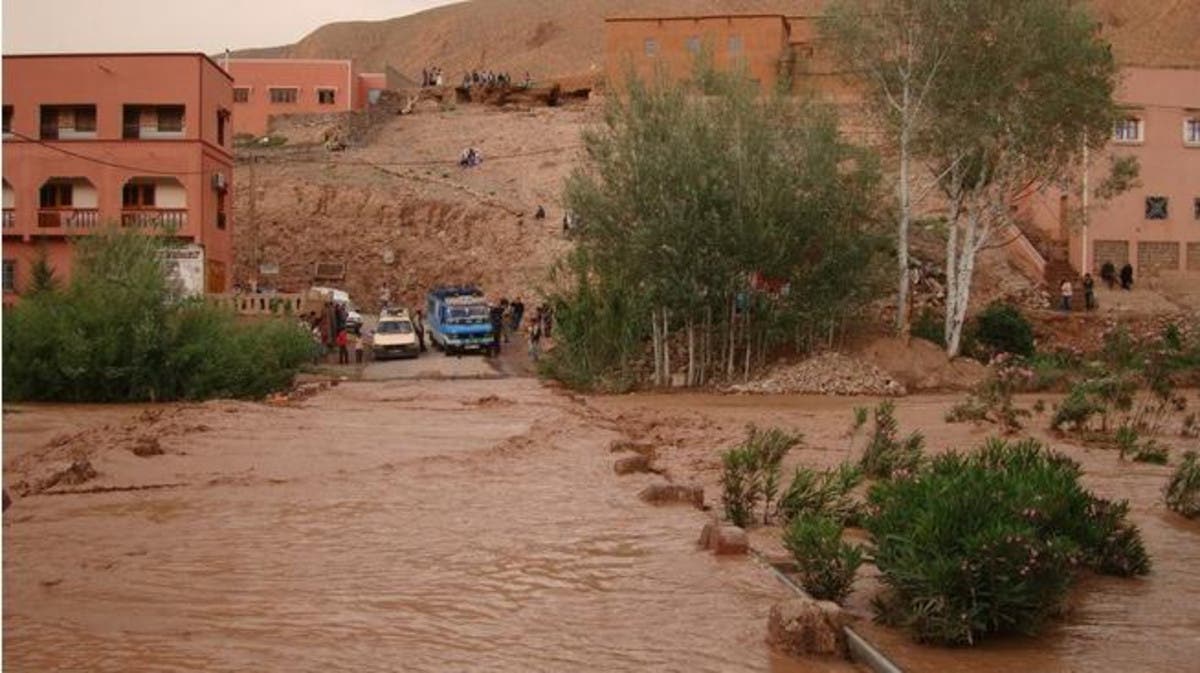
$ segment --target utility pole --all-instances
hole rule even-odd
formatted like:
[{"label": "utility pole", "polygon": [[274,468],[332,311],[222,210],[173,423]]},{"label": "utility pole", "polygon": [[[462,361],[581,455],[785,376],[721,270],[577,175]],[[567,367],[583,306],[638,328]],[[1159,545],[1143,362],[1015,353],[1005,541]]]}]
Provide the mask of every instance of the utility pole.
[{"label": "utility pole", "polygon": [[260,270],[259,241],[259,231],[256,213],[257,190],[256,181],[256,164],[258,160],[258,155],[251,155],[249,165],[249,195],[248,214],[252,235],[252,260],[253,268],[252,275],[255,287],[258,285]]},{"label": "utility pole", "polygon": [[1089,209],[1089,151],[1085,138],[1083,150],[1083,166],[1081,203],[1082,207],[1081,262],[1080,273],[1085,274],[1090,273],[1088,243]]}]

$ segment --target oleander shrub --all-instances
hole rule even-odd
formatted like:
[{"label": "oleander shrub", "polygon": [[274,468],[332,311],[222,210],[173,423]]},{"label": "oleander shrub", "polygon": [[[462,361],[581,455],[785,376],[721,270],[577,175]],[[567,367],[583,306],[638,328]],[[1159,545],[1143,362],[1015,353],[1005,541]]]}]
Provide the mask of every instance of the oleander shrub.
[{"label": "oleander shrub", "polygon": [[860,546],[842,541],[843,526],[832,518],[820,514],[806,513],[792,519],[785,530],[783,541],[795,559],[802,586],[813,598],[841,603],[850,592],[857,570],[863,562],[863,552]]},{"label": "oleander shrub", "polygon": [[874,556],[885,590],[875,603],[879,620],[907,628],[918,641],[952,645],[974,644],[987,635],[1012,632],[1035,633],[1062,610],[1064,598],[1081,568],[1121,576],[1146,574],[1150,563],[1137,528],[1127,521],[1128,505],[1099,499],[1081,486],[1079,464],[1030,440],[1013,443],[994,439],[972,454],[942,454],[914,473],[874,484],[869,494],[866,526],[874,546]]},{"label": "oleander shrub", "polygon": [[1172,475],[1164,491],[1164,499],[1168,508],[1188,518],[1195,518],[1200,516],[1200,467],[1196,451],[1189,451],[1184,454],[1181,462]]},{"label": "oleander shrub", "polygon": [[791,482],[780,498],[778,508],[779,517],[785,524],[799,516],[825,515],[844,525],[854,525],[860,518],[860,505],[849,493],[862,481],[862,472],[858,467],[844,462],[836,468],[819,472],[810,468],[798,467],[795,471]]},{"label": "oleander shrub", "polygon": [[924,438],[920,432],[913,432],[903,440],[899,439],[899,427],[894,415],[895,407],[891,400],[886,400],[876,407],[874,414],[874,431],[861,459],[860,466],[864,474],[873,478],[890,478],[895,472],[915,470],[922,460]]},{"label": "oleander shrub", "polygon": [[781,472],[781,462],[788,452],[802,441],[801,435],[774,428],[763,430],[752,425],[747,427],[747,435],[743,443],[726,451],[722,456],[722,503],[726,517],[737,526],[745,527],[754,521],[759,502],[763,501],[763,521],[768,523],[779,495]]},{"label": "oleander shrub", "polygon": [[993,353],[1008,353],[1013,355],[1030,356],[1036,352],[1032,325],[1015,306],[1001,302],[994,302],[987,307],[977,316],[975,336],[980,346],[988,349]]}]

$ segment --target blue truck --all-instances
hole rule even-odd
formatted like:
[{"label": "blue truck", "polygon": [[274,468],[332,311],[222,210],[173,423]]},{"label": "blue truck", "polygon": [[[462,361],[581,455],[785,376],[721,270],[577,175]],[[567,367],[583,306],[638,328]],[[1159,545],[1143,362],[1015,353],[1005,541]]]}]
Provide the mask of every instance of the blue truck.
[{"label": "blue truck", "polygon": [[441,348],[447,355],[470,351],[483,351],[489,347],[493,340],[489,308],[482,292],[474,286],[446,286],[433,289],[427,294],[426,303],[427,326],[430,342],[436,348]]}]

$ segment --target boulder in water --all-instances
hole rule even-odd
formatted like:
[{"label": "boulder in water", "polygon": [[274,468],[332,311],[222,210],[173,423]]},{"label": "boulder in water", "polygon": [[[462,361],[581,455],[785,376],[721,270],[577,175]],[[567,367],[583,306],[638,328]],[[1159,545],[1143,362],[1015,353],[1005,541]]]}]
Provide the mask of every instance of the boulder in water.
[{"label": "boulder in water", "polygon": [[768,642],[775,648],[797,657],[818,656],[846,657],[848,652],[844,629],[847,619],[841,608],[832,602],[816,600],[806,596],[799,596],[774,604],[770,612],[768,624]]}]

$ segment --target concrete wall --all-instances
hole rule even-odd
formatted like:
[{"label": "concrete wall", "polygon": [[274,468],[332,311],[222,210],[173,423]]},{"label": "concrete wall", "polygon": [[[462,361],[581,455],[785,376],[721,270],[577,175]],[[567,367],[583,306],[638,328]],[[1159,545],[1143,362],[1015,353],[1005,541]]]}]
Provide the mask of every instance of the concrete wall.
[{"label": "concrete wall", "polygon": [[[356,79],[353,74],[351,60],[259,59],[229,59],[229,70],[234,79],[234,87],[248,89],[248,101],[233,103],[235,132],[262,135],[267,134],[271,115],[317,113],[318,114],[356,109],[359,97]],[[297,92],[296,103],[271,103],[270,88],[294,88]],[[334,104],[324,104],[319,102],[318,89],[333,89]]]},{"label": "concrete wall", "polygon": [[[123,186],[133,178],[173,176],[175,186],[156,193],[156,208],[187,207],[187,224],[175,233],[180,239],[206,247],[206,258],[231,266],[233,253],[228,242],[231,224],[219,231],[204,222],[216,216],[212,174],[219,172],[232,180],[232,128],[227,129],[224,145],[219,143],[217,115],[232,105],[232,81],[216,64],[201,54],[77,54],[3,58],[4,104],[13,106],[13,134],[4,139],[3,173],[11,188],[15,226],[3,230],[5,259],[18,259],[18,277],[28,265],[19,262],[41,246],[54,253],[60,275],[69,276],[69,239],[93,232],[99,226],[121,223]],[[184,105],[184,132],[177,139],[123,139],[123,106],[128,105]],[[40,141],[39,110],[42,104],[95,104],[98,127],[94,139]],[[94,227],[39,227],[39,188],[52,178],[74,181],[73,209],[97,209],[89,221]],[[209,290],[224,292],[228,284]]]}]

